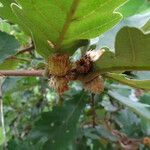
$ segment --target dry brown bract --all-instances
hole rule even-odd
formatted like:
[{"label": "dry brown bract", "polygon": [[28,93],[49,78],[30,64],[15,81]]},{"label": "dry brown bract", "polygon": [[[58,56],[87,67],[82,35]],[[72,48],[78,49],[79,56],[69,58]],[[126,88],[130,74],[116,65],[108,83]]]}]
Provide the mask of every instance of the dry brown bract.
[{"label": "dry brown bract", "polygon": [[96,94],[100,93],[104,91],[104,82],[102,76],[97,73],[90,73],[84,76],[80,76],[78,79],[82,82],[85,89],[86,90],[92,93]]},{"label": "dry brown bract", "polygon": [[[46,75],[51,78],[50,79],[49,86],[55,90],[60,94],[62,94],[69,89],[68,86],[69,81],[78,80],[82,82],[85,89],[86,90],[96,94],[96,93],[100,93],[104,90],[104,86],[102,76],[101,76],[98,74],[93,72],[93,60],[94,62],[95,58],[99,58],[103,53],[105,51],[101,50],[103,51],[95,51],[97,52],[90,51],[78,61],[73,64],[70,60],[68,55],[66,54],[55,54],[49,57],[48,61],[47,70],[48,74]],[[98,56],[98,57],[96,56],[97,54]]]},{"label": "dry brown bract", "polygon": [[50,78],[49,87],[51,87],[52,88],[60,94],[61,94],[68,90],[69,89],[68,84],[69,81],[68,81],[66,77],[61,77],[53,76]]},{"label": "dry brown bract", "polygon": [[71,64],[69,58],[70,57],[66,54],[60,55],[62,54],[56,54],[51,56],[50,56],[48,60],[48,66],[49,74],[57,76],[65,76],[67,73],[71,68]]}]

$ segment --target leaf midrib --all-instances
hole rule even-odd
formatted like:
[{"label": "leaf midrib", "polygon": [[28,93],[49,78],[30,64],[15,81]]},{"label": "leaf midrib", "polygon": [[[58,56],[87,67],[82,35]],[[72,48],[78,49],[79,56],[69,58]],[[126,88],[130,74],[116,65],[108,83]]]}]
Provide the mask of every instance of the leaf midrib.
[{"label": "leaf midrib", "polygon": [[80,1],[81,0],[73,0],[73,1],[68,14],[67,17],[66,21],[65,22],[61,32],[60,33],[56,47],[55,47],[57,50],[60,49],[65,36],[65,34],[66,34],[70,24],[71,24],[71,21],[75,13],[77,8]]},{"label": "leaf midrib", "polygon": [[103,74],[107,72],[122,71],[127,71],[125,70],[132,71],[149,71],[150,70],[150,66],[143,66],[145,67],[141,66],[115,66],[117,67],[113,66],[115,67],[111,66],[109,68],[107,67],[100,69],[102,68],[98,68],[98,70],[96,66],[97,73],[98,72],[99,72]]},{"label": "leaf midrib", "polygon": [[[122,75],[120,80],[120,78],[114,77],[110,74],[112,73],[106,73],[104,76],[108,78],[116,81],[129,86],[136,88],[138,87],[139,88],[137,84],[139,84],[144,83],[142,84],[149,82],[150,82],[150,80],[143,80],[131,79],[127,78],[124,76]],[[145,90],[146,89],[142,87],[139,89],[141,89]],[[125,77],[125,79],[122,79],[123,76],[124,77]],[[148,88],[147,90],[149,90]]]},{"label": "leaf midrib", "polygon": [[136,52],[133,40],[130,32],[128,28],[127,30],[129,38],[129,40],[131,48],[132,56],[132,62],[134,63],[136,59],[134,58],[136,58],[135,55],[135,53],[136,55],[135,50]]}]

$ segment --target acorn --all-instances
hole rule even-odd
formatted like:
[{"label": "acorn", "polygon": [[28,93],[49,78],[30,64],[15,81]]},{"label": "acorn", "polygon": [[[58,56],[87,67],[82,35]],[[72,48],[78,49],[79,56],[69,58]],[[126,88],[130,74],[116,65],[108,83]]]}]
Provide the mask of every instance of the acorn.
[{"label": "acorn", "polygon": [[68,81],[69,82],[67,78],[65,77],[52,76],[50,79],[49,83],[49,87],[53,88],[53,89],[59,93],[61,95],[62,94],[69,89],[68,85]]},{"label": "acorn", "polygon": [[143,140],[143,144],[149,147],[150,147],[150,137],[145,137]]},{"label": "acorn", "polygon": [[47,66],[49,74],[57,76],[65,76],[67,73],[71,68],[71,63],[68,55],[66,54],[55,54],[53,55],[48,58],[48,64]]},{"label": "acorn", "polygon": [[80,60],[76,62],[76,71],[80,74],[86,74],[92,71],[93,66],[93,62],[95,62],[97,60],[104,54],[105,50],[104,49],[100,49],[98,50],[93,50],[87,51],[85,55],[83,57],[82,56]]},{"label": "acorn", "polygon": [[99,76],[97,77],[92,80],[88,82],[84,83],[84,86],[85,90],[92,92],[90,93],[98,94],[103,92],[104,90],[104,85],[103,80],[101,76]]},{"label": "acorn", "polygon": [[102,93],[104,90],[104,81],[102,77],[102,76],[97,73],[90,73],[85,76],[81,76],[77,79],[79,80],[83,83],[84,89],[92,93],[97,94]]},{"label": "acorn", "polygon": [[80,59],[80,60],[76,62],[76,69],[79,74],[85,74],[89,72],[92,68],[92,62],[90,57],[86,55],[84,56]]}]

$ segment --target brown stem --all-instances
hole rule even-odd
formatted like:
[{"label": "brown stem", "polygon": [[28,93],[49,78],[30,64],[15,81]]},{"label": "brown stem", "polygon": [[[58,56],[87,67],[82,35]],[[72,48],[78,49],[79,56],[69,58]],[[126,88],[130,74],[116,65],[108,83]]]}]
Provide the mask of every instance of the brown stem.
[{"label": "brown stem", "polygon": [[14,56],[10,56],[9,58],[8,56],[8,59],[17,60],[28,62],[32,62],[31,61],[23,58],[19,58]]},{"label": "brown stem", "polygon": [[16,54],[16,56],[22,54],[26,52],[30,52],[29,53],[34,49],[34,45],[31,45],[31,46],[21,50]]},{"label": "brown stem", "polygon": [[91,96],[91,100],[92,114],[92,123],[93,129],[96,125],[96,117],[95,104],[95,97],[94,99],[95,96],[96,95],[92,93]]},{"label": "brown stem", "polygon": [[43,76],[44,72],[44,70],[0,70],[0,76]]}]

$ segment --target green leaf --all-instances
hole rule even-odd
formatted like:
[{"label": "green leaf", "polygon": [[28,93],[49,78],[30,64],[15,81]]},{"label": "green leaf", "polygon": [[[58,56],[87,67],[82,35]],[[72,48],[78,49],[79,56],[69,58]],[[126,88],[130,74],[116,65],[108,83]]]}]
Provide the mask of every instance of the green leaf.
[{"label": "green leaf", "polygon": [[123,15],[124,17],[128,17],[133,15],[138,14],[144,13],[150,11],[150,2],[147,0],[129,0],[126,4],[119,8],[119,10]]},{"label": "green leaf", "polygon": [[20,25],[23,30],[29,35],[31,35],[30,31],[29,30],[24,24],[25,23],[19,22],[19,20],[15,14],[14,15],[12,8],[11,10],[11,5],[12,3],[16,3],[15,0],[1,0],[0,3],[1,1],[0,13],[0,17],[7,20],[12,23],[17,24],[18,24],[18,21]]},{"label": "green leaf", "polygon": [[132,112],[128,109],[124,109],[120,111],[113,117],[115,117],[114,119],[115,121],[120,127],[123,133],[127,134],[128,136],[132,137],[137,135],[138,131],[140,131],[140,119]]},{"label": "green leaf", "polygon": [[107,128],[101,125],[97,126],[96,127],[96,131],[99,136],[105,138],[105,139],[109,139],[111,141],[117,141],[117,137],[114,136],[110,131],[106,129]]},{"label": "green leaf", "polygon": [[44,138],[46,142],[43,149],[46,150],[52,149],[53,150],[66,150],[70,144],[71,145],[72,145],[75,139],[76,134],[77,130],[77,126],[81,112],[85,105],[85,104],[84,100],[88,98],[86,94],[85,93],[83,94],[79,93],[72,98],[73,97],[66,97],[67,99],[66,103],[62,106],[55,106],[51,112],[42,113],[42,114],[39,119],[36,123],[34,128],[31,130],[30,139],[34,141],[38,141],[43,139],[41,138]]},{"label": "green leaf", "polygon": [[[108,146],[106,144],[102,144],[99,140],[92,140],[93,144],[93,150],[107,150],[106,146]],[[87,150],[87,149],[86,148],[86,150]]]},{"label": "green leaf", "polygon": [[108,140],[115,142],[113,141],[117,141],[117,137],[114,136],[107,128],[102,125],[98,125],[94,128],[91,127],[87,128],[84,129],[84,133],[85,137],[91,138],[91,139],[95,140],[99,140],[103,138],[108,139],[110,139]]},{"label": "green leaf", "polygon": [[20,45],[18,41],[14,38],[14,36],[8,34],[0,31],[0,63],[7,58],[12,55],[15,54],[15,51],[16,53]]},{"label": "green leaf", "polygon": [[133,101],[129,98],[123,96],[119,94],[114,91],[109,91],[108,94],[116,100],[123,104],[124,105],[128,107],[134,112],[139,115],[145,118],[150,121],[150,105],[145,104],[138,102]]},{"label": "green leaf", "polygon": [[108,73],[104,75],[106,76],[106,77],[110,79],[114,80],[123,84],[125,84],[132,87],[137,88],[139,88],[145,90],[150,90],[150,80],[140,80],[130,79],[126,77],[126,76],[122,74]]},{"label": "green leaf", "polygon": [[1,146],[4,142],[4,138],[3,134],[2,127],[0,127],[0,144]]},{"label": "green leaf", "polygon": [[72,53],[80,46],[85,44],[87,41],[82,39],[90,39],[95,37],[103,33],[114,26],[122,18],[119,13],[113,11],[122,4],[128,0],[111,0],[107,1],[103,0],[72,0],[67,1],[65,0],[60,0],[54,1],[56,0],[47,1],[49,0],[39,1],[34,0],[30,1],[22,0],[17,0],[17,5],[13,3],[12,8],[18,19],[18,24],[24,24],[30,31],[33,37],[37,50],[39,54],[46,58],[53,52],[63,51]]},{"label": "green leaf", "polygon": [[[144,119],[143,118],[141,122],[142,124],[142,129],[145,135],[150,136],[150,122],[148,120]],[[145,93],[144,95],[140,96],[139,100],[141,101],[139,102],[150,105],[150,93]]]},{"label": "green leaf", "polygon": [[140,102],[146,104],[150,105],[150,94],[147,93],[147,94],[142,95],[140,98]]},{"label": "green leaf", "polygon": [[24,46],[28,45],[29,44],[29,40],[30,40],[28,36],[18,27],[19,26],[14,24],[13,26],[12,24],[7,22],[8,21],[2,20],[0,22],[0,30],[3,32],[5,32],[9,34],[11,33],[11,35],[15,36],[15,37],[20,43],[21,44]]},{"label": "green leaf", "polygon": [[100,36],[99,40],[97,44],[97,48],[105,47],[106,46],[110,49],[114,50],[115,44],[115,38],[117,34],[118,31],[122,28],[126,26],[131,27],[141,28],[141,26],[144,26],[148,20],[149,20],[150,16],[149,14],[145,14],[143,15],[137,15],[127,18],[122,19],[116,26],[106,32],[101,36]]},{"label": "green leaf", "polygon": [[144,118],[142,118],[141,121],[141,127],[142,131],[145,136],[150,136],[150,124],[149,120],[148,120]]},{"label": "green leaf", "polygon": [[38,82],[36,78],[34,77],[7,77],[4,82],[2,86],[2,92],[6,93],[4,94],[8,93],[12,93],[24,91],[33,87],[38,84]]},{"label": "green leaf", "polygon": [[1,3],[0,10],[0,16],[4,19],[8,20],[12,22],[15,22],[17,19],[18,18],[14,15],[10,5],[12,5],[10,4],[15,2],[15,0],[1,0],[0,3]]},{"label": "green leaf", "polygon": [[81,137],[83,138],[79,138],[78,141],[77,143],[76,141],[75,148],[73,149],[78,150],[90,150],[90,146],[87,145],[87,141],[85,137]]},{"label": "green leaf", "polygon": [[39,143],[35,145],[34,145],[29,141],[24,141],[26,142],[22,141],[17,141],[16,139],[16,141],[12,139],[9,141],[8,142],[8,147],[7,145],[8,150],[28,150],[26,149],[35,150],[42,150],[42,146],[41,143]]},{"label": "green leaf", "polygon": [[149,32],[150,30],[150,19],[142,28],[145,32]]},{"label": "green leaf", "polygon": [[24,61],[17,59],[11,58],[7,58],[9,59],[5,59],[1,64],[0,62],[0,70],[11,70],[9,69],[13,70],[17,68],[19,64],[24,62]]},{"label": "green leaf", "polygon": [[115,48],[115,53],[112,52],[108,50],[100,57],[100,59],[95,62],[95,67],[97,70],[98,71],[102,73],[107,72],[121,71],[140,70],[138,71],[145,70],[150,70],[150,43],[149,45],[150,38],[150,34],[144,34],[142,31],[135,28],[127,27],[123,27],[118,33],[116,37]]}]

